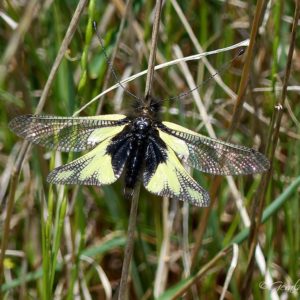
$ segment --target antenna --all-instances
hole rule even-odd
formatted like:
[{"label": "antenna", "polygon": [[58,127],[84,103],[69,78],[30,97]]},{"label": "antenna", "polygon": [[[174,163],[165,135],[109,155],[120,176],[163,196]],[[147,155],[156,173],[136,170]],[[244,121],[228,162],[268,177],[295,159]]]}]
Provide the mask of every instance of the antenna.
[{"label": "antenna", "polygon": [[173,96],[166,99],[161,100],[163,101],[166,101],[180,99],[185,97],[190,94],[194,91],[198,89],[210,80],[216,76],[216,75],[221,74],[227,69],[230,64],[240,56],[245,53],[245,48],[240,48],[237,54],[229,61],[222,66],[221,66],[220,70],[210,76],[198,85],[195,87],[187,91],[182,93],[177,96]]},{"label": "antenna", "polygon": [[137,100],[141,101],[141,99],[132,93],[124,87],[119,79],[118,75],[117,75],[109,58],[106,52],[104,45],[102,41],[102,37],[101,36],[97,30],[97,25],[96,21],[93,21],[93,27],[97,37],[99,41],[104,55],[107,63],[110,69],[112,74],[113,74],[114,78],[119,85],[124,91],[126,93]]}]

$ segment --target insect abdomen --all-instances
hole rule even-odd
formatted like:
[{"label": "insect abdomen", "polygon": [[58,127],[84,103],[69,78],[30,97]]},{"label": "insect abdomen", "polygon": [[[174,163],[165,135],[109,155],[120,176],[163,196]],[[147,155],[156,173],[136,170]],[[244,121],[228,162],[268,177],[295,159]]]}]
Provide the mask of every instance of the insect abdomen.
[{"label": "insect abdomen", "polygon": [[133,194],[134,189],[142,170],[145,153],[145,147],[146,149],[145,141],[139,140],[135,141],[133,141],[131,145],[131,150],[126,164],[125,179],[125,191],[124,189],[125,198],[131,198]]}]

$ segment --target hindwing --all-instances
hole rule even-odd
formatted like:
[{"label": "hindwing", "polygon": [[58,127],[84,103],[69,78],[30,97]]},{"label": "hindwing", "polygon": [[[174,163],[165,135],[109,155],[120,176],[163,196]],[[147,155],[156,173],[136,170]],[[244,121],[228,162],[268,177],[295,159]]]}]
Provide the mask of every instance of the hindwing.
[{"label": "hindwing", "polygon": [[180,200],[187,201],[192,204],[199,206],[209,206],[209,195],[187,172],[182,165],[171,148],[167,145],[163,148],[152,142],[149,144],[145,158],[145,167],[143,175],[143,183],[146,189],[150,192],[157,195],[171,197]]},{"label": "hindwing", "polygon": [[123,170],[126,160],[119,161],[118,165],[114,166],[112,162],[112,155],[106,151],[112,142],[112,137],[105,140],[98,145],[92,150],[86,154],[71,162],[65,165],[55,168],[48,176],[46,181],[57,184],[69,184],[90,185],[94,185],[98,186],[110,184],[116,181],[120,176]]}]

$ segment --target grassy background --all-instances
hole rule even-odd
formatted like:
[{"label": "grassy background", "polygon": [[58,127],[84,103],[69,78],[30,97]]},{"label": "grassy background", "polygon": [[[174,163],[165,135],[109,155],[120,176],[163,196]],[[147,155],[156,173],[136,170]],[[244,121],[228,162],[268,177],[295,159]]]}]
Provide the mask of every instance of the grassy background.
[{"label": "grassy background", "polygon": [[[14,207],[10,225],[9,243],[4,263],[4,280],[0,290],[9,299],[53,299],[55,294],[58,299],[105,299],[115,292],[120,278],[130,205],[122,196],[122,180],[111,186],[98,187],[58,187],[47,184],[45,179],[49,171],[55,166],[72,159],[77,155],[55,154],[35,146],[30,149],[23,165],[16,190]],[[240,291],[247,267],[249,248],[246,240],[242,202],[251,216],[251,204],[258,190],[260,180],[260,175],[235,177],[231,185],[224,177],[216,193],[217,199],[210,212],[207,223],[202,220],[206,210],[156,197],[142,189],[139,202],[137,228],[129,294],[129,299],[150,299],[159,294],[170,300],[176,288],[180,291],[190,274],[195,274],[219,252],[234,241],[238,242],[238,263],[225,296],[228,299],[242,299]],[[0,76],[0,190],[1,220],[0,235],[3,236],[10,177],[22,142],[8,128],[7,123],[16,115],[34,112],[63,38],[76,8],[77,1],[5,1],[2,12],[21,26],[17,33],[4,18],[0,18],[0,53],[1,57]],[[260,267],[265,263],[274,282],[281,281],[287,286],[295,284],[299,278],[299,163],[299,86],[299,38],[293,58],[291,77],[281,127],[280,140],[275,153],[274,170],[267,193],[268,219],[258,235],[265,259],[257,260]],[[96,20],[110,56],[115,49],[125,3],[120,0],[108,1],[91,1],[85,9],[70,45],[60,66],[42,113],[70,116],[103,90],[107,68],[104,56],[91,29],[91,21]],[[247,107],[242,112],[241,121],[232,138],[233,142],[258,149],[263,152],[266,146],[270,120],[275,105],[280,94],[287,58],[294,5],[293,1],[279,0],[264,8],[261,25],[255,49],[246,98]],[[186,20],[204,51],[222,48],[248,38],[255,9],[255,1],[179,1]],[[147,68],[151,35],[154,1],[136,0],[133,4],[122,32],[114,66],[121,77],[127,77]],[[161,63],[177,58],[174,53],[182,52],[183,57],[197,53],[197,48],[171,1],[166,1],[162,13],[157,61]],[[212,78],[199,89],[200,97],[218,138],[226,139],[235,100]],[[185,295],[190,299],[219,299],[232,259],[232,253],[227,250]],[[165,101],[161,117],[208,135],[193,95],[179,101]],[[187,81],[188,73],[178,65],[156,72],[153,95],[163,99],[180,94],[189,88]],[[135,102],[119,90],[110,93],[84,110],[81,116],[112,113],[127,113]],[[244,62],[242,57],[235,60],[220,76],[231,91],[237,92]],[[264,274],[256,267],[251,285],[253,299],[269,299],[272,294],[260,284],[265,281]],[[187,64],[196,85],[211,75],[201,61]],[[218,70],[236,55],[237,51],[233,50],[208,57],[210,64]],[[194,178],[208,190],[213,190],[216,181],[213,177],[193,171]],[[128,85],[131,91],[142,96],[146,77],[141,77]],[[204,239],[191,267],[190,262],[200,231],[205,229]],[[298,299],[299,294],[277,290],[271,296],[286,296],[291,299]]]}]

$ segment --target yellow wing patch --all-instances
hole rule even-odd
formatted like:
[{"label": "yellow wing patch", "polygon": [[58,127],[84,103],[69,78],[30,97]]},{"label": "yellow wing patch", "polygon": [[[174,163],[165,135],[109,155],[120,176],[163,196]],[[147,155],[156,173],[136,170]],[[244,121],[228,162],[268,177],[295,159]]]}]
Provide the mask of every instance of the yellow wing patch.
[{"label": "yellow wing patch", "polygon": [[125,125],[121,125],[123,126],[109,127],[105,127],[97,129],[96,128],[88,138],[87,143],[90,145],[94,145],[99,143],[110,137],[114,136],[120,132],[124,129]]},{"label": "yellow wing patch", "polygon": [[103,141],[91,151],[79,158],[67,164],[54,169],[47,177],[47,181],[52,183],[59,184],[70,184],[93,185],[97,185],[99,186],[113,183],[118,179],[121,173],[115,174],[114,172],[110,155],[106,153],[107,148],[110,143],[112,138],[123,129],[124,126],[120,126],[113,129],[110,135],[107,130],[106,135],[111,136]]},{"label": "yellow wing patch", "polygon": [[160,138],[170,147],[171,147],[174,152],[180,156],[180,158],[186,159],[189,155],[189,150],[187,144],[182,140],[176,137],[166,133],[158,129]]},{"label": "yellow wing patch", "polygon": [[204,135],[201,135],[195,132],[184,127],[174,123],[165,121],[161,123],[165,124],[164,125],[171,129],[182,132],[193,135],[201,137]]},{"label": "yellow wing patch", "polygon": [[78,176],[78,180],[82,182],[88,179],[93,178],[101,184],[109,184],[117,180],[117,178],[114,173],[112,166],[111,159],[110,155],[106,154],[106,149],[112,139],[108,139],[108,140],[102,143],[97,147],[86,155],[87,159],[91,158],[90,162],[82,169]]},{"label": "yellow wing patch", "polygon": [[176,167],[172,164],[170,160],[166,160],[168,161],[165,163],[161,163],[157,168],[155,173],[147,184],[146,189],[156,194],[160,194],[161,191],[167,188],[168,188],[172,191],[174,195],[179,196],[180,194],[180,183],[178,178],[176,174]]},{"label": "yellow wing patch", "polygon": [[85,117],[85,119],[89,119],[98,120],[108,121],[112,120],[115,121],[127,118],[125,115],[119,114],[108,114],[106,115],[101,115],[89,117]]},{"label": "yellow wing patch", "polygon": [[144,174],[144,185],[147,190],[152,193],[162,196],[169,196],[181,200],[187,201],[195,205],[200,206],[209,206],[209,196],[207,192],[200,186],[197,183],[186,171],[176,156],[173,150],[167,145],[167,158],[165,162],[159,164],[151,178],[147,180]]}]

